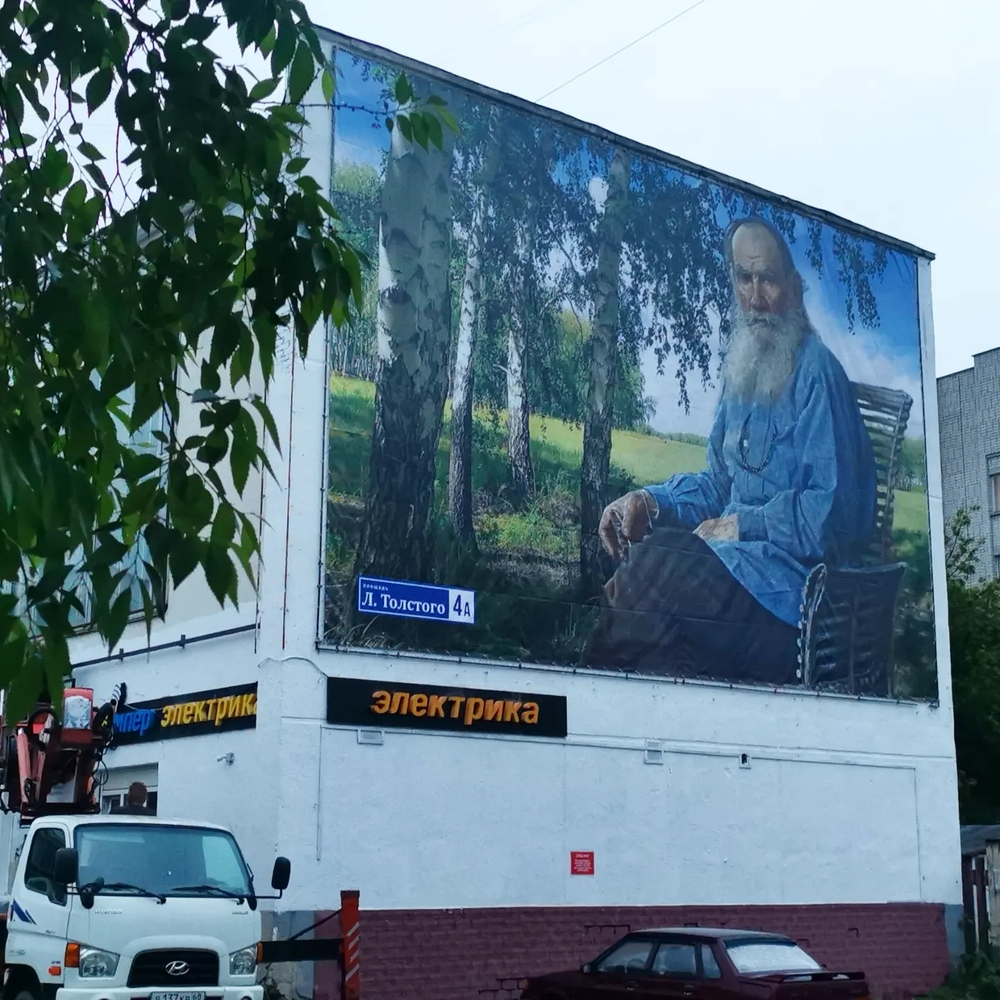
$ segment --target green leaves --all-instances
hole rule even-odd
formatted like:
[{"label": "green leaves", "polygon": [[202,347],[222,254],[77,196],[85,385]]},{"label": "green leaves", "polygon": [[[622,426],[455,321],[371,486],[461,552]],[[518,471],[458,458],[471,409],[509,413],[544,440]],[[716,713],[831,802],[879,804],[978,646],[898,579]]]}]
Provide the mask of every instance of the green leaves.
[{"label": "green leaves", "polygon": [[88,112],[92,114],[103,105],[110,93],[114,75],[111,66],[104,66],[96,71],[87,84],[85,93]]},{"label": "green leaves", "polygon": [[400,73],[397,77],[394,89],[394,95],[396,100],[399,105],[406,105],[413,97],[413,90],[408,79],[404,73]]},{"label": "green leaves", "polygon": [[305,96],[314,78],[315,72],[315,66],[312,53],[305,41],[300,41],[295,50],[295,54],[292,62],[288,80],[289,100],[294,104],[300,103]]},{"label": "green leaves", "polygon": [[[306,120],[299,106],[318,78],[325,102],[334,99],[335,77],[299,0],[164,0],[161,10],[141,1],[126,8],[51,0],[23,0],[0,15],[4,100],[0,121],[0,216],[4,251],[0,258],[0,350],[7,377],[0,401],[0,681],[15,715],[30,705],[43,682],[55,687],[69,669],[69,640],[82,627],[95,629],[110,647],[137,616],[150,628],[175,587],[207,585],[218,602],[237,600],[240,573],[255,585],[259,569],[256,484],[280,449],[279,430],[262,393],[274,370],[279,330],[287,330],[302,351],[316,325],[348,322],[362,298],[362,259],[338,231],[336,213],[299,152],[297,133]],[[439,145],[448,122],[442,101],[417,99],[412,84],[403,76],[394,82],[399,127],[419,143]],[[270,59],[270,76],[255,82],[223,65],[214,40],[223,19],[236,29],[239,44]],[[83,117],[112,102],[119,131],[111,142],[87,128]],[[23,133],[26,106],[50,125],[40,139]],[[128,200],[118,178],[133,178]]]}]

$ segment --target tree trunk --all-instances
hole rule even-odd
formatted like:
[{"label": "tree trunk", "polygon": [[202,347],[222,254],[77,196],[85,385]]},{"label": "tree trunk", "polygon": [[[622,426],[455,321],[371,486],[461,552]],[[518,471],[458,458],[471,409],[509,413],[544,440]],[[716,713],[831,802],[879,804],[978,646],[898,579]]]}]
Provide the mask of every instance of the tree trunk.
[{"label": "tree trunk", "polygon": [[513,499],[516,504],[521,503],[534,489],[534,479],[530,448],[529,403],[527,393],[527,323],[523,312],[514,311],[509,320],[507,372],[508,438],[509,460]]},{"label": "tree trunk", "polygon": [[375,416],[368,487],[355,573],[418,581],[431,580],[432,569],[435,463],[448,381],[451,312],[449,274],[452,217],[450,179],[452,164],[453,133],[446,129],[444,151],[406,141],[398,127],[393,130],[380,211]]},{"label": "tree trunk", "polygon": [[466,263],[462,287],[455,363],[452,388],[452,437],[449,472],[449,505],[450,515],[457,537],[466,545],[475,546],[472,504],[472,449],[475,343],[482,282],[482,258],[485,233],[487,188],[495,175],[497,164],[497,150],[494,144],[487,152],[477,182],[477,191],[470,222]]},{"label": "tree trunk", "polygon": [[597,531],[603,510],[609,500],[607,493],[611,453],[614,394],[618,363],[619,282],[631,163],[631,155],[618,149],[609,167],[607,196],[603,213],[597,228],[597,260],[595,272],[594,317],[591,336],[588,343],[589,381],[581,469],[581,584],[587,597],[597,594],[608,577],[611,567],[598,538]]},{"label": "tree trunk", "polygon": [[462,288],[456,355],[452,391],[452,436],[449,472],[449,506],[451,519],[458,538],[465,544],[475,543],[472,510],[472,440],[473,418],[474,361],[477,315],[481,289],[481,274],[482,208],[485,196],[480,195],[475,206],[469,237],[468,252]]},{"label": "tree trunk", "polygon": [[530,405],[528,397],[528,328],[534,316],[532,289],[534,278],[532,271],[535,233],[533,213],[535,206],[529,206],[528,218],[520,225],[517,242],[518,257],[514,279],[514,300],[508,322],[507,386],[508,430],[508,453],[513,502],[518,505],[534,491],[534,477],[530,446]]}]

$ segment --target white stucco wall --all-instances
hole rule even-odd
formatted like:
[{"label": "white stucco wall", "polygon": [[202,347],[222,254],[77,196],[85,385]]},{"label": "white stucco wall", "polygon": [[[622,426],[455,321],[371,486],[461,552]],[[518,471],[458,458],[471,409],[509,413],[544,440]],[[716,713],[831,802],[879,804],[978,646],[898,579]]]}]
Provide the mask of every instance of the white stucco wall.
[{"label": "white stucco wall", "polygon": [[[261,595],[240,610],[218,611],[203,582],[191,581],[185,603],[199,614],[156,627],[153,643],[259,621],[258,634],[219,639],[81,671],[77,677],[106,694],[114,679],[126,678],[135,700],[258,681],[258,725],[255,731],[178,739],[116,750],[109,766],[160,761],[160,810],[232,823],[257,873],[265,878],[276,851],[293,861],[292,886],[280,908],[298,910],[335,906],[340,888],[359,888],[364,907],[454,907],[551,904],[790,903],[921,901],[960,904],[959,838],[943,560],[941,500],[928,265],[920,264],[920,301],[926,340],[923,357],[940,703],[903,704],[545,669],[465,664],[431,658],[323,651],[316,648],[324,484],[325,343],[317,333],[305,359],[285,355],[268,397],[285,444],[265,489]],[[356,731],[325,724],[327,674],[563,695],[568,699],[568,739],[552,740],[386,730],[382,746],[359,745]],[[330,120],[318,113],[305,145],[318,181],[329,184]],[[596,876],[570,877],[569,851],[595,851]],[[664,764],[644,764],[645,740],[663,740]],[[92,640],[81,640],[78,659],[99,654]],[[121,645],[141,648],[146,636],[131,634]],[[231,767],[215,759],[230,749],[237,755]],[[739,754],[749,754],[750,768],[739,767]]]}]

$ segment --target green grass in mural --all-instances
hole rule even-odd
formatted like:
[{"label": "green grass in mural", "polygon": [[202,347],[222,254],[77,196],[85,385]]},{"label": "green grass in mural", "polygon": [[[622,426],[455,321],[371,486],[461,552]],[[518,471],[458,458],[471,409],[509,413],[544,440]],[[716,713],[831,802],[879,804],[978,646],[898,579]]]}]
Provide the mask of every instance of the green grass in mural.
[{"label": "green grass in mural", "polygon": [[[541,551],[572,559],[577,542],[570,536],[579,497],[578,479],[582,452],[582,428],[550,417],[531,417],[532,451],[539,494],[525,511],[504,511],[501,494],[507,477],[504,413],[480,410],[475,413],[473,488],[501,502],[484,504],[488,509],[477,515],[477,528],[484,542],[509,551]],[[374,384],[334,375],[330,384],[330,486],[333,496],[358,497],[363,494],[370,450],[369,442],[373,421]],[[705,450],[700,446],[637,432],[615,431],[613,436],[612,483],[621,490],[640,484],[664,481],[675,473],[704,469]],[[927,534],[927,496],[922,492],[895,491],[894,530]],[[445,420],[437,457],[439,501],[443,501],[446,486],[450,438],[450,406],[446,405]]]},{"label": "green grass in mural", "polygon": [[895,504],[893,524],[894,529],[912,532],[918,532],[926,535],[928,531],[928,513],[926,492],[906,492],[897,490],[894,495],[895,499]]}]

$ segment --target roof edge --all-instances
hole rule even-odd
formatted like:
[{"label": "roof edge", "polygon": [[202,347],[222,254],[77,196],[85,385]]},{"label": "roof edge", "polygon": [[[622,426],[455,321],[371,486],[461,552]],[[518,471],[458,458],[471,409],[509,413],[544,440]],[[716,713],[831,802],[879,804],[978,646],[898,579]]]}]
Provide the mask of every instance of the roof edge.
[{"label": "roof edge", "polygon": [[387,59],[399,64],[405,69],[459,88],[517,110],[552,120],[564,126],[664,163],[704,179],[729,186],[754,197],[765,199],[802,215],[813,218],[861,237],[878,242],[905,253],[931,261],[936,260],[933,253],[916,245],[880,232],[823,209],[796,200],[674,155],[551,108],[473,81],[377,44],[364,41],[318,24],[313,24],[318,33],[334,43],[349,47],[375,59]]}]

